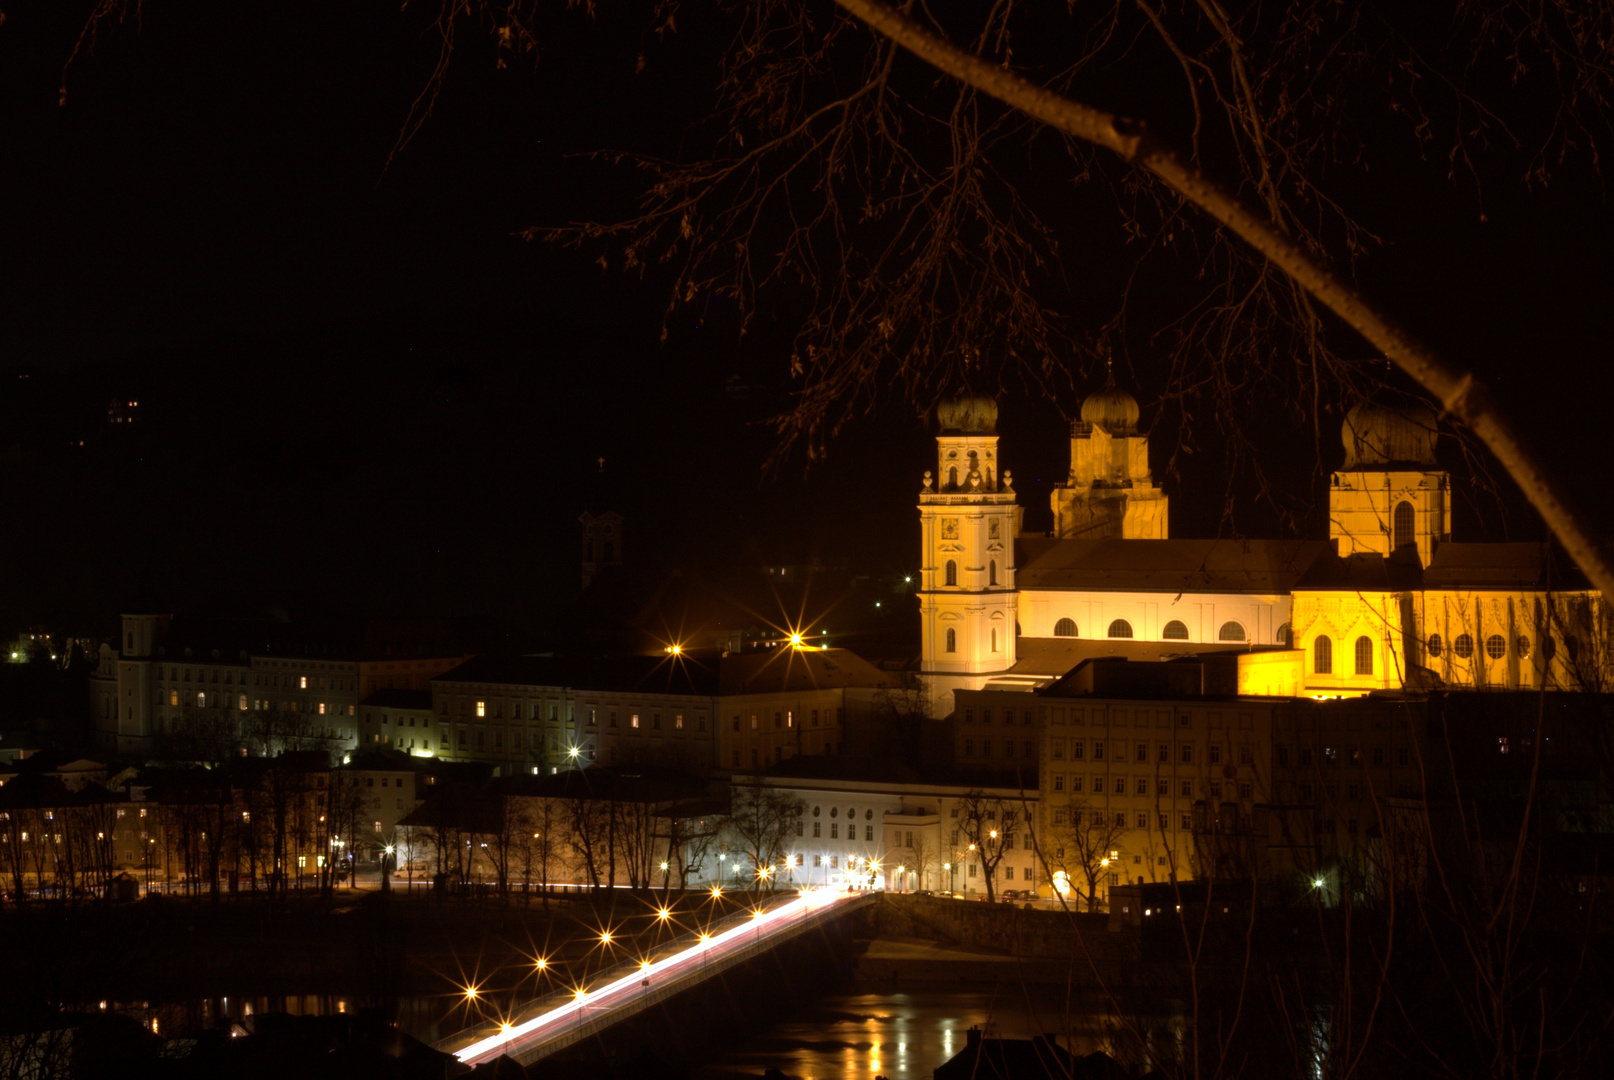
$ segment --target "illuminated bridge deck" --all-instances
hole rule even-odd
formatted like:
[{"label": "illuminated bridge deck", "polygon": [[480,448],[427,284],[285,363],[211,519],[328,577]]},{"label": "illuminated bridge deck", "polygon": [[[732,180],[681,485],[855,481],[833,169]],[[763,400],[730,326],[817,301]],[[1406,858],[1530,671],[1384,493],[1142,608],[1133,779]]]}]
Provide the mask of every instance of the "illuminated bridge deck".
[{"label": "illuminated bridge deck", "polygon": [[525,1065],[571,1046],[697,985],[710,978],[843,915],[873,899],[873,893],[851,894],[823,889],[778,897],[758,912],[742,912],[711,928],[702,938],[685,939],[668,947],[664,954],[639,962],[629,962],[603,974],[594,987],[537,998],[519,1007],[506,1025],[468,1030],[438,1042],[437,1047],[473,1067],[506,1055]]}]

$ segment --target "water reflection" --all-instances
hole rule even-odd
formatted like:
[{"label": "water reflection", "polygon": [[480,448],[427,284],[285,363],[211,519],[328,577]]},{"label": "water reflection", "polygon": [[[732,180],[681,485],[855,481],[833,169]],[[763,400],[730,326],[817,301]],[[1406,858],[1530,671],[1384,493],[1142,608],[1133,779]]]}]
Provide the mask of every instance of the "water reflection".
[{"label": "water reflection", "polygon": [[862,1080],[877,1075],[896,1080],[921,1080],[964,1047],[966,1030],[976,1025],[1001,1038],[1029,1038],[1035,1034],[1060,1034],[1061,1042],[1080,1053],[1116,1049],[1106,1010],[1068,1006],[1061,991],[1051,990],[1045,994],[1016,987],[999,991],[870,994],[830,996],[785,1021],[774,1024],[694,1069],[694,1080],[752,1080],[771,1067],[799,1080]]}]

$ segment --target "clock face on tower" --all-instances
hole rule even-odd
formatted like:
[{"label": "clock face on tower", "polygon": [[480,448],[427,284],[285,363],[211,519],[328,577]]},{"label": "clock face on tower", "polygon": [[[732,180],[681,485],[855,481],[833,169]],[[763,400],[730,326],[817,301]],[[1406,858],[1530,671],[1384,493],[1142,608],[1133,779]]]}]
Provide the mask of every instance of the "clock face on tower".
[{"label": "clock face on tower", "polygon": [[942,539],[949,540],[956,540],[958,537],[958,520],[955,518],[944,518],[942,521]]}]

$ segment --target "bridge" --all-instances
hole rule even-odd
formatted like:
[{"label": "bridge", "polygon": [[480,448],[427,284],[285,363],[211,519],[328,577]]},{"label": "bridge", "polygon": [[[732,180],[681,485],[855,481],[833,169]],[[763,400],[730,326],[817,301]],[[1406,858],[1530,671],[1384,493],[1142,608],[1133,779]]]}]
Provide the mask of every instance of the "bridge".
[{"label": "bridge", "polygon": [[875,893],[851,893],[829,890],[806,890],[729,917],[701,932],[668,945],[660,955],[622,964],[604,974],[596,985],[534,999],[518,1007],[507,1021],[493,1028],[471,1029],[438,1042],[437,1047],[472,1067],[507,1055],[524,1066],[574,1045],[792,939],[816,929],[874,899]]}]

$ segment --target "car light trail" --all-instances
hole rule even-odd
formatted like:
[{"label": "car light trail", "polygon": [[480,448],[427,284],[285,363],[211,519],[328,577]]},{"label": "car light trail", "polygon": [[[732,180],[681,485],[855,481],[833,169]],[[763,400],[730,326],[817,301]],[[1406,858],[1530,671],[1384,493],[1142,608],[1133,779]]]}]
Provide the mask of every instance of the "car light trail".
[{"label": "car light trail", "polygon": [[518,1024],[501,1026],[496,1032],[455,1052],[455,1057],[462,1062],[474,1065],[494,1058],[507,1051],[512,1044],[557,1021],[570,1021],[580,1009],[592,1002],[602,1002],[621,990],[641,988],[646,980],[667,972],[685,961],[719,950],[728,943],[741,940],[752,943],[757,937],[761,925],[793,921],[846,897],[847,893],[832,891],[804,891],[796,899],[761,913],[704,940],[654,961],[649,961],[630,967],[626,974],[598,988],[577,991],[572,999]]}]

